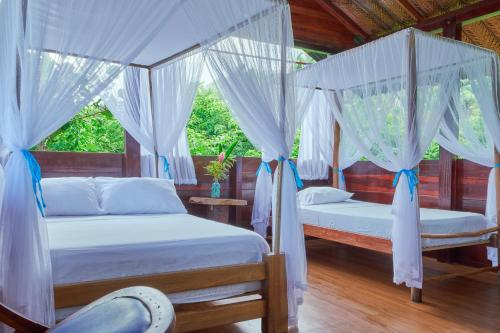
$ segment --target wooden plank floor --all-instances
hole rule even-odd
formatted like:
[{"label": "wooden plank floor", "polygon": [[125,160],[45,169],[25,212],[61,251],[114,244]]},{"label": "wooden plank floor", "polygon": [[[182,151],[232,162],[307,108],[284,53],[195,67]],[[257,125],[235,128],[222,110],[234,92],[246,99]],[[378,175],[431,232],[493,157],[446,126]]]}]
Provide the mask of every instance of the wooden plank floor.
[{"label": "wooden plank floor", "polygon": [[[500,332],[500,287],[495,273],[487,273],[472,277],[432,282],[424,286],[424,304],[414,304],[410,302],[408,288],[395,286],[392,282],[392,266],[390,258],[385,255],[319,240],[307,241],[309,277],[309,289],[305,296],[305,304],[301,307],[299,328],[291,332],[310,333],[341,332],[494,332]],[[214,329],[201,331],[198,333],[253,333],[260,332],[260,321],[256,320]],[[461,270],[465,268],[435,262],[430,259],[425,261],[426,275]]]}]

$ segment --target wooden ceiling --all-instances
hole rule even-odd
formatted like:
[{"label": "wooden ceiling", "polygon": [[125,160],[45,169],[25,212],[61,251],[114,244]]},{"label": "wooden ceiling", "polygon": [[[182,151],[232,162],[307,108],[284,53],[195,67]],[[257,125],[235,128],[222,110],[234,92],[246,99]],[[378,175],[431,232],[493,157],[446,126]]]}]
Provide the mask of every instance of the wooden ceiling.
[{"label": "wooden ceiling", "polygon": [[294,34],[296,46],[336,53],[407,27],[414,26],[423,30],[433,31],[442,27],[447,20],[455,19],[462,23],[462,39],[467,42],[494,50],[500,54],[500,0],[350,0],[289,0],[291,11]]}]

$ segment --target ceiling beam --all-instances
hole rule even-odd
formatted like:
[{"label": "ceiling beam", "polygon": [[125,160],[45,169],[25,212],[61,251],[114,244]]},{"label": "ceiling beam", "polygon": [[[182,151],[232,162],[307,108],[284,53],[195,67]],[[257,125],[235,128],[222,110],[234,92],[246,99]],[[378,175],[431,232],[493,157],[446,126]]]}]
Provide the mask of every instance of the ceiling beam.
[{"label": "ceiling beam", "polygon": [[429,31],[437,29],[442,27],[448,21],[453,19],[457,22],[461,22],[466,21],[471,19],[489,14],[500,10],[500,1],[496,0],[483,0],[481,1],[461,8],[444,14],[437,17],[432,18],[423,20],[415,25],[416,28]]},{"label": "ceiling beam", "polygon": [[347,28],[349,31],[355,35],[359,35],[366,40],[370,39],[370,35],[369,32],[359,25],[345,13],[343,9],[333,2],[328,0],[315,0],[329,15],[333,17]]},{"label": "ceiling beam", "polygon": [[397,1],[406,11],[409,14],[418,22],[424,19],[424,17],[418,9],[408,0],[397,0]]}]

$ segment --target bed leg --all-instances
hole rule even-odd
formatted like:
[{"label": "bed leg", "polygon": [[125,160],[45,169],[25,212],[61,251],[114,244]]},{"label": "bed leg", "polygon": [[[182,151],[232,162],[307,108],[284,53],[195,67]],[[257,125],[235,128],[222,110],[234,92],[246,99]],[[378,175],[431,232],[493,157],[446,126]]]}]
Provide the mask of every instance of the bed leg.
[{"label": "bed leg", "polygon": [[411,291],[411,301],[415,303],[422,303],[422,289],[418,288],[413,288],[412,286]]},{"label": "bed leg", "polygon": [[264,291],[264,297],[266,301],[266,316],[262,320],[262,333],[286,333],[288,329],[288,314],[287,291],[285,256],[284,254],[271,255],[264,256],[264,261],[266,265],[266,281]]}]

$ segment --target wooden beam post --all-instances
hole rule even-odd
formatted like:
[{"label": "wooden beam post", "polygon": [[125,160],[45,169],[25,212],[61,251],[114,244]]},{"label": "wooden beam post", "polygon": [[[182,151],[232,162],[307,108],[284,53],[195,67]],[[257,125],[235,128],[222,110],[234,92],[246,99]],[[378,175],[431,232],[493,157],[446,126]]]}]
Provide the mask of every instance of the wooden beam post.
[{"label": "wooden beam post", "polygon": [[140,177],[141,173],[140,147],[140,145],[129,133],[125,131],[125,153],[123,159],[123,177]]},{"label": "wooden beam post", "polygon": [[[417,136],[417,114],[416,116],[417,108],[417,70],[416,47],[415,34],[413,30],[409,30],[408,43],[408,81],[407,85],[408,117],[407,131],[409,136],[407,141],[417,140],[419,139],[410,137],[410,135]],[[411,301],[418,303],[422,302],[422,289],[411,287]]]},{"label": "wooden beam post", "polygon": [[[444,209],[451,210],[455,209],[456,203],[456,190],[455,164],[454,162],[456,158],[453,154],[442,147],[439,147],[439,162],[438,166],[439,170],[439,187],[438,204],[439,208]],[[443,36],[449,38],[457,40],[461,40],[462,34],[462,27],[460,22],[458,22],[454,19],[446,20],[443,29]],[[445,115],[445,120],[448,115]]]},{"label": "wooden beam post", "polygon": [[333,131],[333,145],[332,149],[333,157],[332,168],[333,166],[332,183],[333,188],[340,188],[340,178],[339,169],[340,171],[339,165],[340,149],[341,131],[340,126],[338,122],[334,120]]},{"label": "wooden beam post", "polygon": [[155,176],[159,178],[158,160],[159,158],[158,153],[158,149],[156,127],[155,115],[154,100],[153,94],[152,75],[152,70],[148,69],[149,94],[150,100],[150,109],[151,115],[152,127],[154,146],[154,159],[155,169],[154,169],[156,174]]},{"label": "wooden beam post", "polygon": [[266,315],[262,320],[262,332],[269,333],[286,333],[288,330],[288,313],[287,292],[286,269],[285,254],[280,254],[276,255],[264,255],[264,262],[266,266],[266,281],[264,287],[264,297],[267,307]]},{"label": "wooden beam post", "polygon": [[[496,212],[497,216],[496,220],[498,226],[500,227],[500,166],[499,168],[500,162],[500,155],[499,148],[495,148],[495,163],[497,167],[495,169],[495,181],[496,203]],[[498,265],[500,268],[500,231],[498,231],[497,234],[497,258],[499,265]],[[500,270],[498,270],[499,278],[500,281]]]}]

